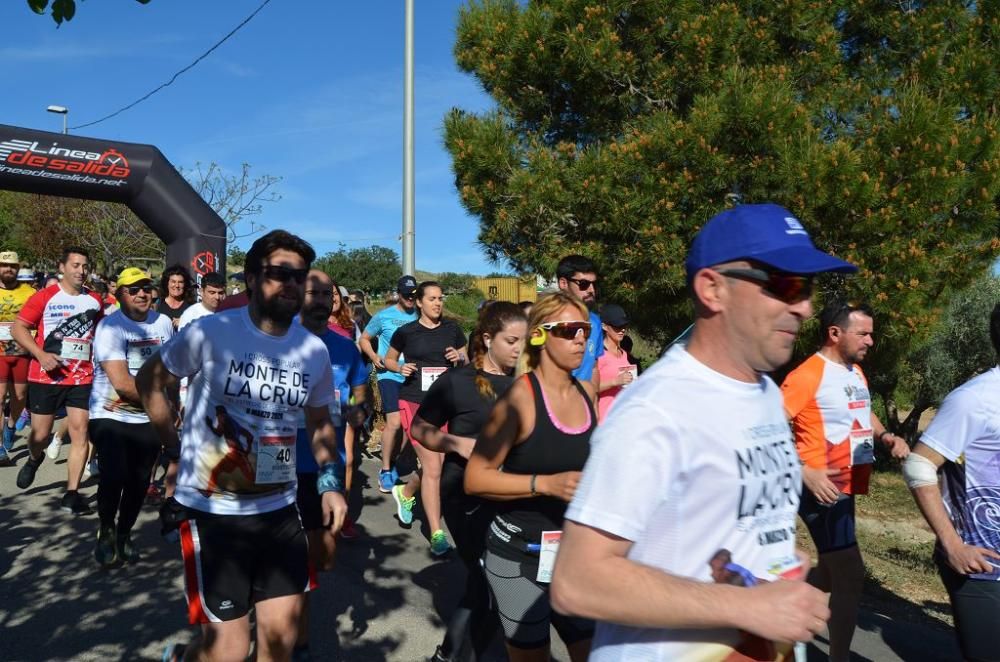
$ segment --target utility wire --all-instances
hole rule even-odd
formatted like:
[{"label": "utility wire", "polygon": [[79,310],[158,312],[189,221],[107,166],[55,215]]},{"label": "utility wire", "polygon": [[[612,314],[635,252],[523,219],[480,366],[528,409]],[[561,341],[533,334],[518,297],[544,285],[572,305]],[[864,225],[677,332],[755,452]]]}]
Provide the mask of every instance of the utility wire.
[{"label": "utility wire", "polygon": [[179,76],[190,70],[230,38],[258,14],[272,0],[264,0],[253,12],[225,36],[197,58],[190,64],[177,72],[167,81],[135,101],[106,116],[94,121],[68,128],[75,130],[95,125],[118,115],[146,100],[161,90],[175,82]]}]

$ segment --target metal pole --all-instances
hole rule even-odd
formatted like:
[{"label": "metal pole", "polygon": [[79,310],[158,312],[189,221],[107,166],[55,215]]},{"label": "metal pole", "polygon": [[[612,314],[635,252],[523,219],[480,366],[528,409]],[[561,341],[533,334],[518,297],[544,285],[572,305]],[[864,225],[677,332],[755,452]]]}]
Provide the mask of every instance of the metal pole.
[{"label": "metal pole", "polygon": [[404,274],[415,275],[415,231],[414,208],[414,49],[413,41],[414,9],[413,0],[405,0],[405,47],[404,80],[404,146],[402,256],[402,265]]},{"label": "metal pole", "polygon": [[63,118],[63,133],[64,135],[68,134],[68,129],[67,125],[68,117],[68,112],[65,112],[62,114]]}]

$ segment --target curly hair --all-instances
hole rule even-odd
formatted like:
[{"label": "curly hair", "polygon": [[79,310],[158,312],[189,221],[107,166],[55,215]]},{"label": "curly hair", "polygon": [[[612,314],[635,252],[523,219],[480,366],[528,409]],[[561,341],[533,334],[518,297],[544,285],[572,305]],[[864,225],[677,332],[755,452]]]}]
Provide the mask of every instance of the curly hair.
[{"label": "curly hair", "polygon": [[[478,371],[482,370],[487,352],[483,335],[488,334],[494,339],[508,324],[519,321],[526,322],[527,318],[521,309],[517,304],[506,302],[492,302],[482,308],[476,326],[471,335],[469,353],[473,358],[473,364]],[[490,381],[481,374],[477,374],[475,381],[478,392],[483,399],[489,401],[495,400],[497,396]]]}]

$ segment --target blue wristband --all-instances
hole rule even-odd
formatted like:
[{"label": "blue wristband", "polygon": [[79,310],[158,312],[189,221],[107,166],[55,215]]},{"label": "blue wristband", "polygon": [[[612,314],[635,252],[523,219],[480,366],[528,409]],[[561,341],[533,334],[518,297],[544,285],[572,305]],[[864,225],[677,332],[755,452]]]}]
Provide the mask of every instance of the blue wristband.
[{"label": "blue wristband", "polygon": [[331,462],[323,465],[319,470],[316,484],[318,493],[321,494],[332,491],[342,493],[346,493],[346,486],[342,476],[342,472],[338,472],[338,468],[337,464]]}]

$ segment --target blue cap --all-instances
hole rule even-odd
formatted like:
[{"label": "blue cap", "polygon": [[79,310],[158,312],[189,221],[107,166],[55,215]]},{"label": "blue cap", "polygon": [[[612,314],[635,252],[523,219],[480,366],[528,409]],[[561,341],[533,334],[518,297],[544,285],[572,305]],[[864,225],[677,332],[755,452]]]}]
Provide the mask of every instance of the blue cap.
[{"label": "blue cap", "polygon": [[717,214],[700,230],[693,241],[685,263],[687,278],[689,282],[700,269],[737,260],[752,260],[785,272],[797,274],[813,274],[823,272],[854,273],[858,270],[856,266],[817,249],[800,221],[787,209],[772,203],[740,205]]}]

